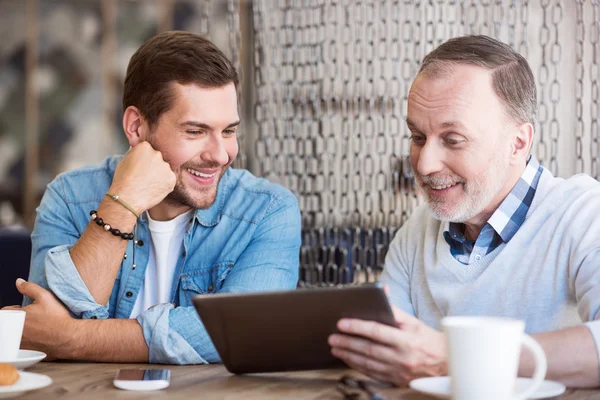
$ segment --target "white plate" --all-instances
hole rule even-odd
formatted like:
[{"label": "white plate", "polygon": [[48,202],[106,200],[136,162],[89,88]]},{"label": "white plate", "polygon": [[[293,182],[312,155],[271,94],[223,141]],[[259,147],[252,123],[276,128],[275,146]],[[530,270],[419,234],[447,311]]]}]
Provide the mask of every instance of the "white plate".
[{"label": "white plate", "polygon": [[[439,398],[446,399],[450,398],[451,394],[450,377],[444,376],[440,377],[421,378],[411,381],[409,385],[414,390],[434,396]],[[531,399],[540,399],[557,396],[563,393],[566,389],[565,385],[556,381],[545,380],[538,389]],[[532,379],[528,378],[517,378],[516,387],[516,392],[522,391],[531,384]]]},{"label": "white plate", "polygon": [[45,353],[39,351],[27,350],[20,349],[16,360],[0,361],[3,363],[10,364],[16,367],[17,369],[22,370],[31,366],[39,362],[47,356]]},{"label": "white plate", "polygon": [[0,398],[7,398],[20,395],[28,391],[45,387],[52,384],[52,379],[45,375],[35,373],[20,371],[20,378],[15,384],[8,386],[0,386]]}]

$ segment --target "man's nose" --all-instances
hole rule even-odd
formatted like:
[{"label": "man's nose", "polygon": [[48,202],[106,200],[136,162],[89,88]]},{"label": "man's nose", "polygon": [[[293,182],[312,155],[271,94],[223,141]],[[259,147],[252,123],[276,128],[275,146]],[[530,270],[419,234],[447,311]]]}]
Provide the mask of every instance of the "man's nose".
[{"label": "man's nose", "polygon": [[203,161],[214,163],[218,163],[220,165],[226,165],[229,161],[229,156],[225,145],[224,140],[220,135],[210,135],[206,146],[201,153],[201,157]]},{"label": "man's nose", "polygon": [[418,149],[417,157],[416,170],[419,175],[425,176],[442,171],[444,167],[443,160],[443,151],[436,142],[428,141],[426,144]]}]

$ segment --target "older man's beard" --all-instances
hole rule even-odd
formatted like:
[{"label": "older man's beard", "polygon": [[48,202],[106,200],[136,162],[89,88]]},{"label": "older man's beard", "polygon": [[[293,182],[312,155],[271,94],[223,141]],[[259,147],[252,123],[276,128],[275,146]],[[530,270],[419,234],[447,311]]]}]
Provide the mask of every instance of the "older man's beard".
[{"label": "older man's beard", "polygon": [[[435,218],[444,221],[463,223],[483,212],[489,205],[505,184],[508,178],[508,170],[503,156],[498,152],[484,171],[477,177],[468,181],[453,173],[422,176],[417,174],[416,181],[423,190],[430,211]],[[463,195],[455,200],[449,200],[442,197],[435,198],[430,195],[427,185],[442,186],[454,183],[462,186]]]}]

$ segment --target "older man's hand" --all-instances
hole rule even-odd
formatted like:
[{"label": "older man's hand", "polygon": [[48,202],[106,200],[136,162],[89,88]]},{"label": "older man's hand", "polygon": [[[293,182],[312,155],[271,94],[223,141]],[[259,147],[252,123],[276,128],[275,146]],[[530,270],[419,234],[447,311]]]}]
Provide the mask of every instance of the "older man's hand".
[{"label": "older man's hand", "polygon": [[405,386],[412,380],[420,377],[446,375],[447,371],[445,338],[443,334],[400,310],[392,305],[398,327],[392,327],[375,322],[353,319],[343,319],[339,321],[337,327],[342,334],[334,334],[329,337],[329,343],[332,347],[332,354],[344,361],[347,365],[356,370],[379,381],[392,383],[397,386]]},{"label": "older man's hand", "polygon": [[26,311],[26,315],[25,322],[21,344],[21,348],[41,351],[47,354],[46,360],[60,358],[64,358],[63,352],[69,347],[68,345],[73,334],[73,319],[66,308],[61,304],[51,292],[34,283],[28,282],[18,278],[16,285],[19,292],[33,299],[33,303],[25,307],[15,306],[4,307],[3,309],[18,309]]}]

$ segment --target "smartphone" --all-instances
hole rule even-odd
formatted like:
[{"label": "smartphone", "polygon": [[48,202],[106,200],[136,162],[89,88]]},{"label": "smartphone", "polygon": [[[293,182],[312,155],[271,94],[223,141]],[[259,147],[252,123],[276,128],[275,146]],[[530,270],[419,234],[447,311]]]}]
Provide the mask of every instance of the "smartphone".
[{"label": "smartphone", "polygon": [[142,391],[160,390],[168,387],[170,382],[170,369],[120,369],[115,376],[113,383],[115,387],[125,390]]}]

